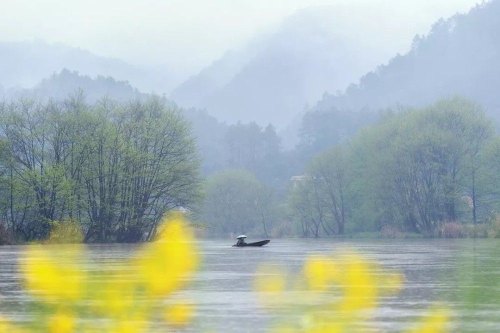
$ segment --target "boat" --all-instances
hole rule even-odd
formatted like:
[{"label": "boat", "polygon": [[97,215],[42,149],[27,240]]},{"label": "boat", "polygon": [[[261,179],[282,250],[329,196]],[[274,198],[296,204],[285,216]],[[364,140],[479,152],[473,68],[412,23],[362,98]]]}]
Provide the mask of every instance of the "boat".
[{"label": "boat", "polygon": [[233,245],[233,247],[258,247],[263,246],[269,243],[271,241],[269,240],[261,240],[263,241],[259,241],[250,243],[243,243],[238,245],[238,244]]},{"label": "boat", "polygon": [[248,237],[244,235],[241,235],[236,238],[238,239],[237,243],[232,246],[235,247],[260,247],[265,245],[269,243],[271,241],[269,240],[263,240],[255,242],[250,243],[246,243],[244,239]]}]

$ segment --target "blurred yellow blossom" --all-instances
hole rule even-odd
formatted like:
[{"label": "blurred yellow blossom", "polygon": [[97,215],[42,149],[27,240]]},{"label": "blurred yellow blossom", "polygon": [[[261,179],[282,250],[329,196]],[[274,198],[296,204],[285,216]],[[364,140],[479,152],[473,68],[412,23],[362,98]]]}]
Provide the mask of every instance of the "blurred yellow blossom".
[{"label": "blurred yellow blossom", "polygon": [[191,320],[194,315],[194,308],[192,304],[176,304],[166,308],[164,316],[165,321],[170,325],[175,326],[184,326],[188,324]]},{"label": "blurred yellow blossom", "polygon": [[83,262],[83,249],[80,245],[56,247],[52,246],[30,245],[24,254],[24,259],[21,267],[26,281],[26,288],[35,295],[51,302],[70,301],[78,300],[82,294],[86,277],[83,269],[77,263]]},{"label": "blurred yellow blossom", "polygon": [[12,324],[6,319],[1,316],[0,317],[0,333],[22,333],[27,332],[17,327]]},{"label": "blurred yellow blossom", "polygon": [[312,257],[307,260],[304,266],[304,271],[305,279],[307,283],[310,290],[317,291],[324,291],[329,288],[331,283],[338,279],[339,271],[334,262],[325,257],[321,256],[322,257]]},{"label": "blurred yellow blossom", "polygon": [[147,245],[142,251],[137,259],[136,263],[139,274],[142,274],[143,280],[148,291],[155,295],[164,296],[180,288],[187,277],[194,272],[198,264],[198,253],[194,241],[194,236],[191,230],[187,228],[187,224],[183,215],[179,213],[175,213],[168,217],[168,222],[160,232],[156,241]]},{"label": "blurred yellow blossom", "polygon": [[136,309],[140,306],[136,304],[135,295],[138,284],[133,279],[134,273],[124,269],[116,272],[106,274],[100,283],[94,283],[93,288],[90,290],[93,307],[97,312],[99,314],[113,318],[117,318],[126,317],[132,309]]},{"label": "blurred yellow blossom", "polygon": [[49,320],[48,326],[50,333],[69,333],[74,332],[75,326],[75,318],[72,314],[65,312],[61,312],[52,316]]},{"label": "blurred yellow blossom", "polygon": [[[37,331],[45,331],[49,333],[94,332],[139,333],[148,331],[148,324],[153,318],[164,317],[166,321],[163,326],[180,326],[188,324],[194,314],[194,305],[185,303],[182,299],[166,304],[164,299],[179,289],[196,269],[199,261],[193,235],[184,216],[180,214],[171,214],[164,218],[155,241],[142,246],[133,258],[109,268],[104,266],[97,267],[86,260],[86,248],[80,244],[64,245],[29,245],[19,262],[24,277],[26,290],[32,294],[40,305],[38,315],[28,327]],[[82,239],[80,231],[70,222],[65,223],[53,222],[52,233],[46,243],[64,243]],[[5,320],[0,320],[0,333],[15,333],[17,328]]]},{"label": "blurred yellow blossom", "polygon": [[342,300],[338,308],[339,310],[354,314],[359,311],[368,310],[373,310],[376,305],[378,294],[378,285],[375,278],[375,266],[369,262],[364,260],[359,256],[354,254],[348,254],[343,260],[344,263],[342,268],[343,276],[336,282],[342,286],[343,291]]},{"label": "blurred yellow blossom", "polygon": [[104,331],[106,332],[113,333],[138,333],[147,332],[148,327],[147,323],[144,318],[138,318],[136,319],[123,319],[119,321],[115,321],[110,329]]},{"label": "blurred yellow blossom", "polygon": [[[345,252],[330,257],[326,256],[311,256],[306,258],[302,271],[302,275],[297,276],[296,281],[286,282],[286,273],[276,271],[269,275],[269,269],[263,269],[256,280],[255,286],[264,305],[269,305],[269,291],[280,291],[282,299],[295,291],[283,291],[281,286],[289,285],[294,286],[298,293],[294,299],[285,303],[289,308],[285,315],[283,322],[273,327],[271,332],[280,333],[305,332],[310,333],[359,332],[367,331],[366,324],[376,309],[381,296],[393,294],[402,288],[404,277],[398,273],[385,271],[382,267],[371,261],[365,259],[354,252]],[[440,311],[435,311],[425,318],[420,326],[424,329],[431,327],[445,327],[448,318]],[[440,329],[428,332],[442,332]],[[263,272],[265,277],[259,277]]]},{"label": "blurred yellow blossom", "polygon": [[405,332],[409,333],[441,333],[448,332],[450,315],[449,311],[444,308],[440,307],[435,307],[431,309],[428,315],[423,317],[416,325],[415,327]]},{"label": "blurred yellow blossom", "polygon": [[[184,216],[178,213],[166,216],[160,228],[156,240],[141,247],[133,258],[109,269],[103,266],[93,270],[79,266],[86,258],[85,248],[80,245],[59,245],[30,245],[21,259],[21,270],[24,275],[26,289],[41,303],[44,310],[33,327],[43,328],[50,333],[92,332],[137,333],[160,328],[178,328],[190,324],[195,313],[194,305],[181,299],[165,299],[181,289],[198,267],[199,257],[193,234]],[[296,279],[289,281],[283,269],[272,265],[262,266],[257,273],[255,287],[262,303],[271,309],[285,313],[285,320],[270,328],[272,332],[283,333],[301,332],[312,333],[357,332],[366,330],[366,324],[375,310],[381,297],[394,294],[402,289],[404,276],[396,272],[391,272],[353,252],[346,252],[331,256],[309,256],[299,274],[292,274]],[[435,308],[407,333],[420,332],[439,333],[448,330],[449,314],[444,308]],[[69,223],[62,227],[55,224],[53,231],[62,234],[52,235],[49,239],[64,243],[64,233],[79,235]],[[22,333],[21,329],[0,317],[0,333]]]}]

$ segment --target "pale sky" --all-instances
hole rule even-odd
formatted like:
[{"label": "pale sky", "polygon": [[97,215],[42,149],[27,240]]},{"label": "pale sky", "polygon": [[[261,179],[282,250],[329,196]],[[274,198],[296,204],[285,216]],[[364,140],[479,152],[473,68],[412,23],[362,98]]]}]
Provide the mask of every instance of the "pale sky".
[{"label": "pale sky", "polygon": [[122,59],[132,64],[166,65],[175,70],[193,72],[200,69],[219,57],[227,50],[237,48],[258,34],[271,30],[287,16],[302,8],[312,6],[329,5],[352,9],[352,15],[363,17],[368,22],[367,27],[373,27],[373,22],[380,22],[380,31],[365,31],[363,26],[359,27],[361,33],[382,33],[388,36],[383,46],[394,53],[407,51],[414,35],[427,33],[432,23],[441,17],[448,17],[457,12],[466,12],[481,0],[212,0],[4,0],[0,0],[0,41],[19,41],[41,39],[51,43],[59,42],[91,51],[95,54]]}]

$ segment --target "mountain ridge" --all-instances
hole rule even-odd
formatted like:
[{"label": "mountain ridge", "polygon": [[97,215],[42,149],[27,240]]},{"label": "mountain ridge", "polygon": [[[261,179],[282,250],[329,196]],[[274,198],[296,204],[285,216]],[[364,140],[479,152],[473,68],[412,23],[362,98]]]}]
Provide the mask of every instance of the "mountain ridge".
[{"label": "mountain ridge", "polygon": [[368,37],[358,41],[354,27],[364,20],[359,16],[353,17],[351,8],[320,6],[302,9],[284,20],[278,28],[259,37],[247,46],[226,54],[218,60],[174,89],[170,97],[184,107],[193,107],[206,109],[209,113],[224,121],[231,123],[256,121],[262,125],[272,124],[279,128],[288,123],[311,104],[319,100],[325,91],[342,89],[386,58]]},{"label": "mountain ridge", "polygon": [[167,93],[177,80],[167,68],[150,68],[143,66],[133,65],[119,59],[100,56],[87,50],[58,43],[51,44],[40,40],[33,41],[9,42],[0,42],[0,84],[4,89],[15,88],[31,88],[42,80],[64,69],[78,72],[84,75],[95,76],[109,76],[119,80],[125,80],[130,82],[140,90],[146,92]]},{"label": "mountain ridge", "polygon": [[370,109],[375,110],[403,105],[417,107],[432,103],[439,98],[459,95],[477,102],[486,108],[489,114],[500,120],[500,101],[497,97],[496,87],[500,85],[500,23],[500,1],[494,0],[478,5],[465,14],[457,14],[447,20],[441,19],[434,24],[429,34],[415,37],[410,51],[402,55],[396,55],[389,62],[366,74],[355,84],[350,85],[344,92],[336,94],[327,93],[312,109],[320,109],[337,108],[355,110]]}]

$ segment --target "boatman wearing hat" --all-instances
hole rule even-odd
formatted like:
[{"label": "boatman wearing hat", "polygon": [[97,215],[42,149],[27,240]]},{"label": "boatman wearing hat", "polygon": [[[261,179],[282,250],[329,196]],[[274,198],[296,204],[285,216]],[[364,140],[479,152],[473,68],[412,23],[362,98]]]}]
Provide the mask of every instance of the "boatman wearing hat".
[{"label": "boatman wearing hat", "polygon": [[241,235],[237,237],[237,241],[238,240],[236,244],[234,245],[239,246],[243,246],[247,243],[245,243],[245,238],[248,236],[242,235]]}]

